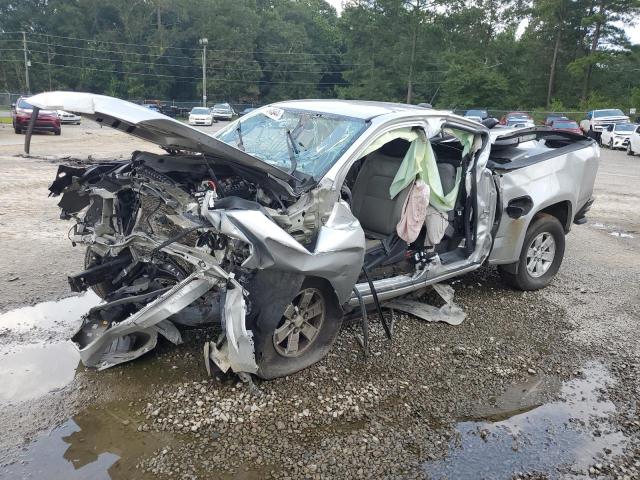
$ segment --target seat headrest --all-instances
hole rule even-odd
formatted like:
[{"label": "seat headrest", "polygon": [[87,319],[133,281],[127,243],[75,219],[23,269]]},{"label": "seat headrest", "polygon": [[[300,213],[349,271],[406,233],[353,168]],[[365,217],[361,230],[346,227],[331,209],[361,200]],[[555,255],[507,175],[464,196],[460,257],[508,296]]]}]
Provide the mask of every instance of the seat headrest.
[{"label": "seat headrest", "polygon": [[410,145],[408,141],[399,138],[391,141],[385,144],[380,148],[380,152],[388,156],[398,158],[404,158],[404,156],[408,150]]}]

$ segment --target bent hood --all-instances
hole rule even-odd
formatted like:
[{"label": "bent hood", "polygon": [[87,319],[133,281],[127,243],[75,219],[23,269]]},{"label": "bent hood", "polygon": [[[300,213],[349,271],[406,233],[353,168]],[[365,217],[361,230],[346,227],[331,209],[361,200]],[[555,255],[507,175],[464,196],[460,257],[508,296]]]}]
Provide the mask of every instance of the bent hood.
[{"label": "bent hood", "polygon": [[142,106],[112,97],[88,93],[66,92],[59,91],[43,93],[27,98],[27,102],[42,109],[57,110],[79,113],[97,122],[153,143],[163,148],[202,153],[217,159],[260,170],[287,182],[295,177],[261,160],[177,120]]}]

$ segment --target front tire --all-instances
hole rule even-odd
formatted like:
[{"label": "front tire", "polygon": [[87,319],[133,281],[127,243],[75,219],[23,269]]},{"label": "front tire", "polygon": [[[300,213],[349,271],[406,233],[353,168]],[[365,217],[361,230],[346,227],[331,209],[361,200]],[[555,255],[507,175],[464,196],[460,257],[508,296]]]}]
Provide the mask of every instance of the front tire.
[{"label": "front tire", "polygon": [[498,269],[503,281],[517,289],[527,291],[540,289],[546,287],[552,280],[558,271],[563,259],[565,247],[565,236],[563,228],[558,219],[548,214],[539,213],[534,218],[527,231],[518,263],[515,267],[515,274],[513,266],[507,267],[500,266]]},{"label": "front tire", "polygon": [[631,147],[631,143],[629,142],[627,145],[626,151],[627,155],[632,156],[634,155],[634,152]]},{"label": "front tire", "polygon": [[322,281],[315,279],[305,279],[298,292],[281,313],[264,317],[258,321],[254,330],[254,342],[258,367],[257,375],[264,379],[271,379],[292,374],[308,367],[319,361],[327,355],[337,336],[342,323],[342,313],[331,290]]},{"label": "front tire", "polygon": [[14,126],[14,130],[15,134],[22,134],[22,129],[16,126]]},{"label": "front tire", "polygon": [[608,146],[610,150],[614,150],[614,148],[613,139],[611,139]]}]

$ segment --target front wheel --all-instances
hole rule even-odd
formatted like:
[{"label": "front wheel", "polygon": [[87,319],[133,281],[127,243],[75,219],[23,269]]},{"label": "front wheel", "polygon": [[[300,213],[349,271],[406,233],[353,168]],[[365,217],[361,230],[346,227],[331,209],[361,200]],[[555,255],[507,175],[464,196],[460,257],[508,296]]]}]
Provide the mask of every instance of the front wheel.
[{"label": "front wheel", "polygon": [[22,129],[16,126],[14,126],[14,130],[15,134],[22,134]]},{"label": "front wheel", "polygon": [[614,150],[614,148],[613,139],[611,139],[608,146],[610,150]]},{"label": "front wheel", "polygon": [[634,152],[631,147],[631,143],[630,141],[627,145],[626,151],[627,155],[632,156],[634,155]]},{"label": "front wheel", "polygon": [[527,231],[519,259],[514,273],[513,268],[499,267],[499,273],[504,281],[515,288],[526,291],[535,290],[546,287],[552,280],[558,271],[563,259],[565,247],[565,236],[563,228],[558,219],[550,215],[541,213],[535,216]]},{"label": "front wheel", "polygon": [[292,300],[277,317],[264,318],[254,332],[256,359],[259,369],[257,373],[263,380],[289,375],[310,366],[325,357],[336,339],[342,323],[342,313],[335,301],[334,295],[326,285],[314,279],[306,279]]}]

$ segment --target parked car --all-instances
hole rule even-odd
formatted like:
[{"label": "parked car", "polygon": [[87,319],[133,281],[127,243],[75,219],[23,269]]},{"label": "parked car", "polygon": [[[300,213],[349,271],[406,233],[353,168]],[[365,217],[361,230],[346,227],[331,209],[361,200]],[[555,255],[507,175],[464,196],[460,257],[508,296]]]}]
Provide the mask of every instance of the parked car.
[{"label": "parked car", "polygon": [[489,112],[485,109],[468,109],[464,114],[464,118],[469,118],[480,123],[485,119],[489,117]]},{"label": "parked car", "polygon": [[172,118],[175,118],[180,112],[180,108],[172,105],[161,105],[160,108],[160,113],[161,113]]},{"label": "parked car", "polygon": [[524,112],[511,112],[504,115],[500,120],[500,125],[511,126],[522,126],[520,125],[529,126],[533,126],[534,124],[533,118],[528,114]]},{"label": "parked car", "polygon": [[636,154],[640,154],[640,125],[637,125],[635,129],[631,135],[630,135],[626,150],[627,154],[628,155],[632,156]]},{"label": "parked car", "polygon": [[629,123],[630,119],[619,109],[603,109],[601,110],[594,110],[587,112],[586,118],[580,122],[580,127],[586,135],[599,141],[601,141],[601,135],[603,131],[607,129],[609,125],[620,123]]},{"label": "parked car", "polygon": [[504,126],[514,128],[526,128],[535,126],[535,125],[532,119],[514,117],[506,120]]},{"label": "parked car", "polygon": [[206,107],[193,107],[189,114],[188,121],[189,125],[201,125],[210,126],[216,121],[214,117],[210,108]]},{"label": "parked car", "polygon": [[[23,131],[26,132],[33,112],[33,107],[24,97],[20,97],[15,104],[11,107],[12,123],[15,134],[21,134]],[[41,109],[38,114],[33,131],[44,132],[52,132],[56,135],[61,135],[61,123],[60,119],[54,110]]]},{"label": "parked car", "polygon": [[543,124],[546,126],[551,126],[554,121],[557,120],[569,120],[569,118],[562,114],[550,114],[546,116],[546,117]]},{"label": "parked car", "polygon": [[549,126],[553,130],[565,131],[575,133],[582,135],[583,133],[578,124],[578,123],[574,121],[567,118],[558,118],[553,120]]},{"label": "parked car", "polygon": [[81,122],[81,117],[73,113],[61,110],[57,110],[56,113],[60,119],[61,124],[74,124],[79,125]]},{"label": "parked car", "polygon": [[214,105],[212,109],[212,113],[215,119],[231,120],[235,114],[235,112],[231,106],[227,103],[219,103]]},{"label": "parked car", "polygon": [[252,112],[253,111],[257,109],[253,107],[248,107],[239,112],[239,116],[243,116],[247,114]]},{"label": "parked car", "polygon": [[[443,111],[402,104],[335,100],[297,100],[269,105],[231,123],[213,136],[125,101],[99,95],[51,91],[28,99],[38,106],[59,105],[95,119],[111,118],[107,125],[152,142],[171,152],[165,155],[137,150],[130,160],[114,160],[87,166],[61,165],[49,191],[60,196],[61,219],[77,221],[69,239],[87,247],[83,272],[68,277],[72,291],[92,289],[106,301],[89,311],[73,340],[85,365],[102,369],[136,358],[154,348],[159,334],[177,344],[182,326],[221,324],[221,337],[205,344],[207,365],[267,379],[291,374],[324,358],[335,340],[345,313],[364,311],[366,304],[377,304],[475,270],[485,263],[497,265],[505,281],[516,288],[532,291],[549,285],[562,264],[566,235],[574,223],[583,223],[590,206],[600,151],[594,140],[544,128],[490,130],[474,121]],[[410,218],[406,216],[404,204],[416,204]],[[420,176],[426,170],[437,175]]]},{"label": "parked car", "polygon": [[631,134],[633,133],[637,126],[631,123],[610,124],[606,129],[602,131],[601,138],[601,145],[613,149],[626,149]]}]

